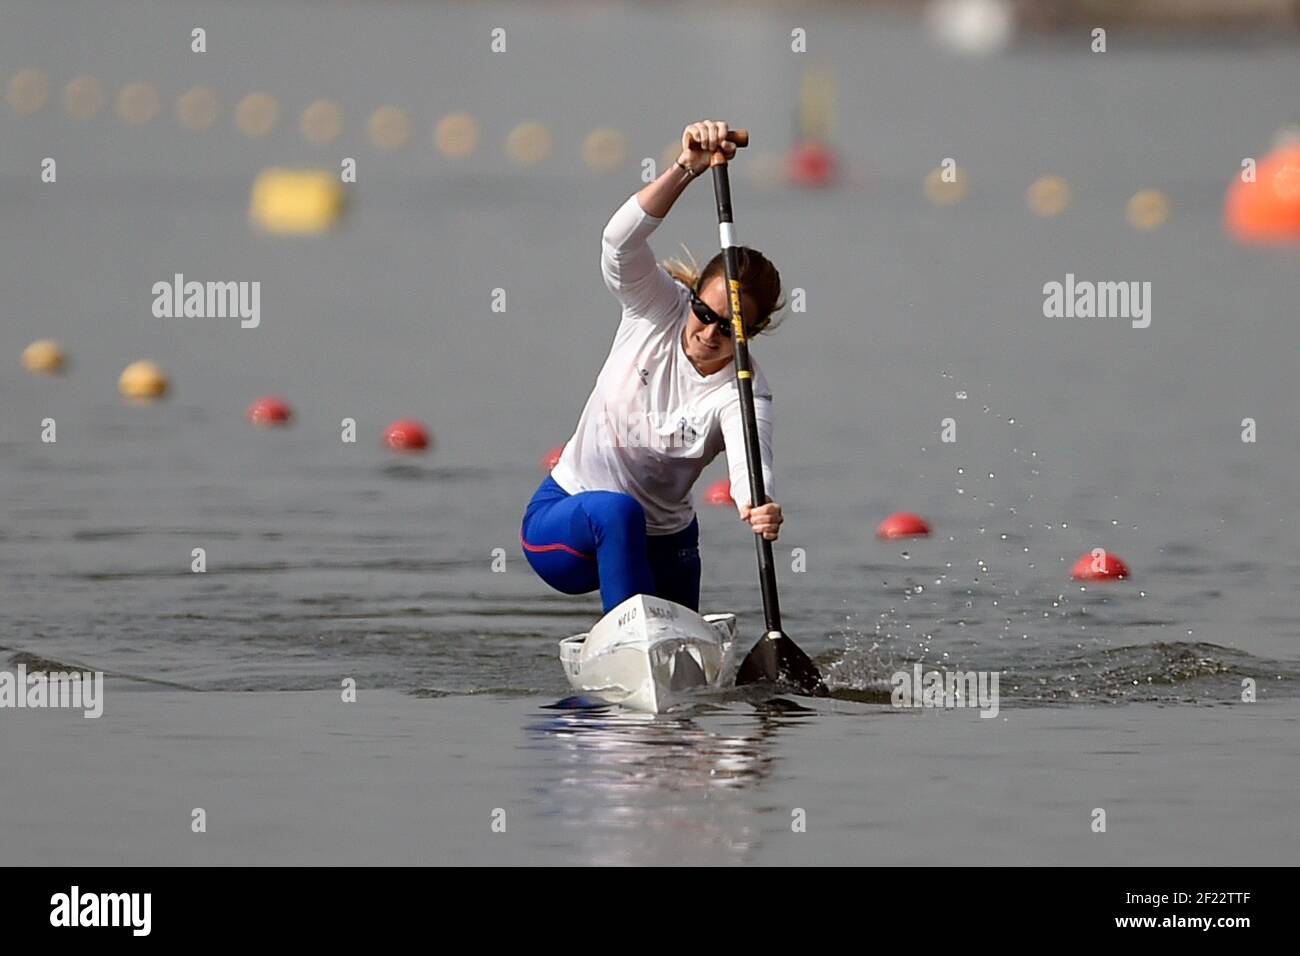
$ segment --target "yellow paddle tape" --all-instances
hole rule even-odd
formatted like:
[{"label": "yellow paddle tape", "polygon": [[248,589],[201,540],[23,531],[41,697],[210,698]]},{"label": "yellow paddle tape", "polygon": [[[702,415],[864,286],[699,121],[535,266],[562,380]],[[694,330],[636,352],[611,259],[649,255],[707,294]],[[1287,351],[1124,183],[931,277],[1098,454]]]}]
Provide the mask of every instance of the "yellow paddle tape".
[{"label": "yellow paddle tape", "polygon": [[729,281],[732,315],[733,334],[739,343],[746,342],[741,308],[740,291],[740,282],[734,279]]},{"label": "yellow paddle tape", "polygon": [[747,370],[741,370],[737,372],[737,379],[752,379],[752,373]]}]

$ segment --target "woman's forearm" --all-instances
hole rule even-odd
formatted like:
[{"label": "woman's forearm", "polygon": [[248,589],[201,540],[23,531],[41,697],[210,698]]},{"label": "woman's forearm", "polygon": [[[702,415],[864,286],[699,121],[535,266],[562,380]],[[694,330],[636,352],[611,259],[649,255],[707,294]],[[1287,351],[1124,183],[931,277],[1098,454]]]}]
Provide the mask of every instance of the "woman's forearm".
[{"label": "woman's forearm", "polygon": [[661,219],[666,216],[676,200],[694,177],[681,165],[687,160],[680,159],[670,165],[659,177],[641,189],[637,194],[638,202],[643,210],[650,216]]}]

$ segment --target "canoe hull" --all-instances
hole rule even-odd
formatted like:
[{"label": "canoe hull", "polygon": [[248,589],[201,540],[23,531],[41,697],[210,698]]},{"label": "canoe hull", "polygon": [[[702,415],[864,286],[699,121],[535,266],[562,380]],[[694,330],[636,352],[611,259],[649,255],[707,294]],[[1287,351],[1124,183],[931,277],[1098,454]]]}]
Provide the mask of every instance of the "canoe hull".
[{"label": "canoe hull", "polygon": [[735,677],[728,667],[728,652],[736,636],[735,614],[713,614],[702,616],[681,605],[648,595],[635,595],[611,610],[587,633],[575,635],[560,641],[560,658],[569,682],[578,692],[639,711],[661,713],[701,691],[721,688]]}]

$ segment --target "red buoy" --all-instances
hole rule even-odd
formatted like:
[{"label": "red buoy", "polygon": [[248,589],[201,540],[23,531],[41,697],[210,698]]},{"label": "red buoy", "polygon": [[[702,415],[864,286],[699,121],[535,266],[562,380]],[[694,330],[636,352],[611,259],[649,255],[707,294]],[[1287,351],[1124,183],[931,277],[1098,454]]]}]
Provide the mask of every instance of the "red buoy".
[{"label": "red buoy", "polygon": [[836,175],[836,162],[834,153],[828,145],[816,140],[806,140],[793,147],[785,156],[785,171],[787,179],[793,184],[804,187],[825,187],[832,184]]},{"label": "red buoy", "polygon": [[925,520],[916,514],[908,512],[898,512],[887,517],[879,526],[876,533],[878,538],[885,539],[892,539],[929,536],[931,529]]},{"label": "red buoy", "polygon": [[704,499],[707,504],[717,506],[735,506],[735,502],[731,495],[729,479],[721,479],[708,487],[705,492]]},{"label": "red buoy", "polygon": [[247,419],[254,424],[265,426],[274,426],[287,424],[292,419],[292,410],[286,402],[278,397],[271,396],[258,398],[249,407],[246,413]]},{"label": "red buoy", "polygon": [[1094,581],[1127,579],[1130,575],[1130,569],[1121,559],[1101,548],[1097,548],[1081,556],[1072,568],[1071,577],[1076,580]]},{"label": "red buoy", "polygon": [[541,466],[543,471],[549,473],[557,464],[564,450],[564,446],[556,446],[548,451],[541,461]]},{"label": "red buoy", "polygon": [[1300,144],[1291,144],[1280,148],[1260,161],[1251,180],[1243,182],[1241,173],[1234,177],[1225,197],[1224,214],[1225,229],[1232,238],[1241,243],[1265,244],[1300,243]]},{"label": "red buoy", "polygon": [[398,420],[389,425],[385,431],[383,439],[386,445],[393,450],[408,452],[416,452],[425,450],[429,445],[429,438],[426,429],[419,422],[412,420]]}]

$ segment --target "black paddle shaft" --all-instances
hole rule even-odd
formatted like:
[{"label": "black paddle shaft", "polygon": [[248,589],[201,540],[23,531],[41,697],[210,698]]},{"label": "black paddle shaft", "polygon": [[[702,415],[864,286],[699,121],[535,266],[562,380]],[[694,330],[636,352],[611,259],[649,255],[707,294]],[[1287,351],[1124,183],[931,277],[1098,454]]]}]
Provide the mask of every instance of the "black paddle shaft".
[{"label": "black paddle shaft", "polygon": [[[728,295],[730,305],[736,376],[743,424],[746,459],[750,478],[750,497],[751,509],[766,502],[762,468],[761,452],[753,390],[753,376],[742,313],[739,265],[731,205],[728,165],[725,161],[712,164],[712,171]],[[780,610],[771,542],[760,534],[755,534],[760,580],[767,633],[782,632]]]}]

